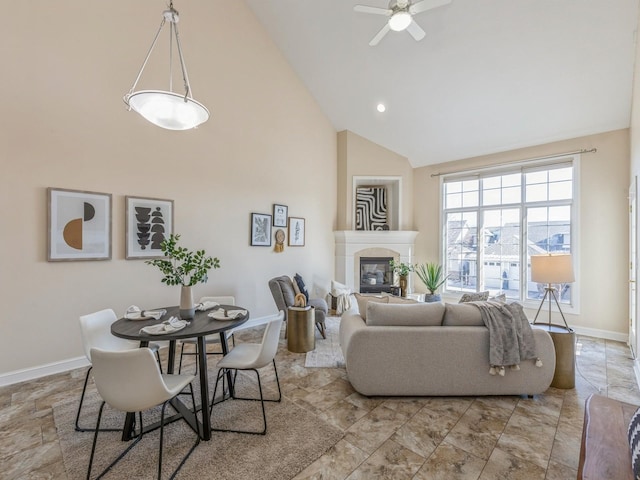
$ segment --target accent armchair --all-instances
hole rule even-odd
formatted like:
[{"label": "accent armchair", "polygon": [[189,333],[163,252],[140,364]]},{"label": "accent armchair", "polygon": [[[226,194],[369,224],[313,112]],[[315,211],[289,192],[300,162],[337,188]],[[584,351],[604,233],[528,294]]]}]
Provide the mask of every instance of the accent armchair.
[{"label": "accent armchair", "polygon": [[[285,311],[285,325],[287,320],[288,308],[294,306],[296,293],[292,280],[289,276],[283,275],[269,280],[269,286],[278,310]],[[315,308],[315,324],[323,338],[326,338],[325,329],[325,320],[328,310],[328,305],[324,299],[316,298],[310,298],[306,304]]]}]

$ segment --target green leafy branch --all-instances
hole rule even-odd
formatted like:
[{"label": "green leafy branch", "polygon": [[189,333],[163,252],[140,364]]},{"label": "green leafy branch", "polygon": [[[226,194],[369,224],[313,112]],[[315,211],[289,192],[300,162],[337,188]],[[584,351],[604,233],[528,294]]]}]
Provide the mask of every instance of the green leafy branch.
[{"label": "green leafy branch", "polygon": [[159,268],[164,277],[161,281],[168,285],[175,285],[192,286],[198,283],[205,283],[208,279],[208,271],[212,268],[216,269],[220,267],[220,260],[216,257],[206,256],[205,250],[189,251],[187,248],[178,246],[178,242],[180,238],[179,234],[172,234],[161,243],[161,249],[163,253],[167,258],[161,259],[148,260],[144,263],[155,266]]},{"label": "green leafy branch", "polygon": [[414,271],[414,265],[408,264],[401,262],[395,262],[394,260],[390,260],[389,264],[392,271],[400,276],[407,276],[410,272]]}]

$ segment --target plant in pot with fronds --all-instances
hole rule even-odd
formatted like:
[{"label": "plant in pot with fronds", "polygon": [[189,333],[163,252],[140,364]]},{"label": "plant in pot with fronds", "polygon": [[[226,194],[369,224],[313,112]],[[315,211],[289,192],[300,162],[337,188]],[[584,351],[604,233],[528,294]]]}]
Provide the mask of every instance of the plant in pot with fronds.
[{"label": "plant in pot with fronds", "polygon": [[441,296],[435,292],[445,283],[448,277],[444,275],[444,270],[442,266],[434,262],[428,262],[424,264],[420,264],[415,267],[415,272],[418,277],[425,285],[429,293],[425,294],[425,302],[437,302],[441,301]]},{"label": "plant in pot with fronds", "polygon": [[179,234],[172,234],[160,244],[161,250],[166,258],[162,259],[148,260],[144,263],[158,267],[164,276],[160,282],[173,286],[181,284],[180,318],[193,318],[196,309],[193,300],[192,287],[198,283],[206,283],[208,279],[208,273],[211,268],[220,268],[220,261],[217,257],[206,256],[205,250],[191,251],[184,247],[178,246]]}]

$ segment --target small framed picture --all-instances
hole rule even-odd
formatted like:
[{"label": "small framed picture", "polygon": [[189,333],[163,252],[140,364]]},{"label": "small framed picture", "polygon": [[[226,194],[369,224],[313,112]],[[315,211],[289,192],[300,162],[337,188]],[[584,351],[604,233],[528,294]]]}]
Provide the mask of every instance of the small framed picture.
[{"label": "small framed picture", "polygon": [[284,205],[274,204],[273,207],[273,227],[287,227],[288,207]]},{"label": "small framed picture", "polygon": [[305,246],[305,219],[296,217],[289,217],[288,240],[288,246]]},{"label": "small framed picture", "polygon": [[110,194],[52,188],[47,188],[48,202],[48,226],[47,261],[104,260],[111,260],[111,222],[112,198]]},{"label": "small framed picture", "polygon": [[126,259],[140,259],[163,258],[161,243],[173,233],[173,200],[125,196],[126,210],[125,216],[126,222],[125,230],[126,244]]},{"label": "small framed picture", "polygon": [[271,236],[272,238],[271,228],[272,216],[268,214],[252,213],[251,216],[251,246],[271,246]]}]

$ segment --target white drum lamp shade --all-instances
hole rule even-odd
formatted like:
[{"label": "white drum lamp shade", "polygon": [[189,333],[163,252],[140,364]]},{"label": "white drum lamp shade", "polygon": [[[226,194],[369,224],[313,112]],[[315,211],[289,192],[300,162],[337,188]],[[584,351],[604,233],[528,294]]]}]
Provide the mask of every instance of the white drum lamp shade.
[{"label": "white drum lamp shade", "polygon": [[572,256],[569,254],[562,254],[554,255],[550,254],[548,255],[535,255],[531,256],[531,280],[534,282],[551,284],[566,283],[570,283],[575,281],[574,273],[572,263]]},{"label": "white drum lamp shade", "polygon": [[548,327],[550,331],[552,327],[551,322],[551,301],[554,299],[559,312],[563,320],[566,330],[571,332],[560,306],[556,292],[556,288],[551,285],[558,284],[570,283],[575,281],[571,254],[558,254],[556,255],[548,254],[546,255],[535,255],[530,257],[531,263],[531,280],[534,282],[548,284],[545,288],[545,292],[533,322],[535,324],[541,309],[546,299],[549,298]]}]

